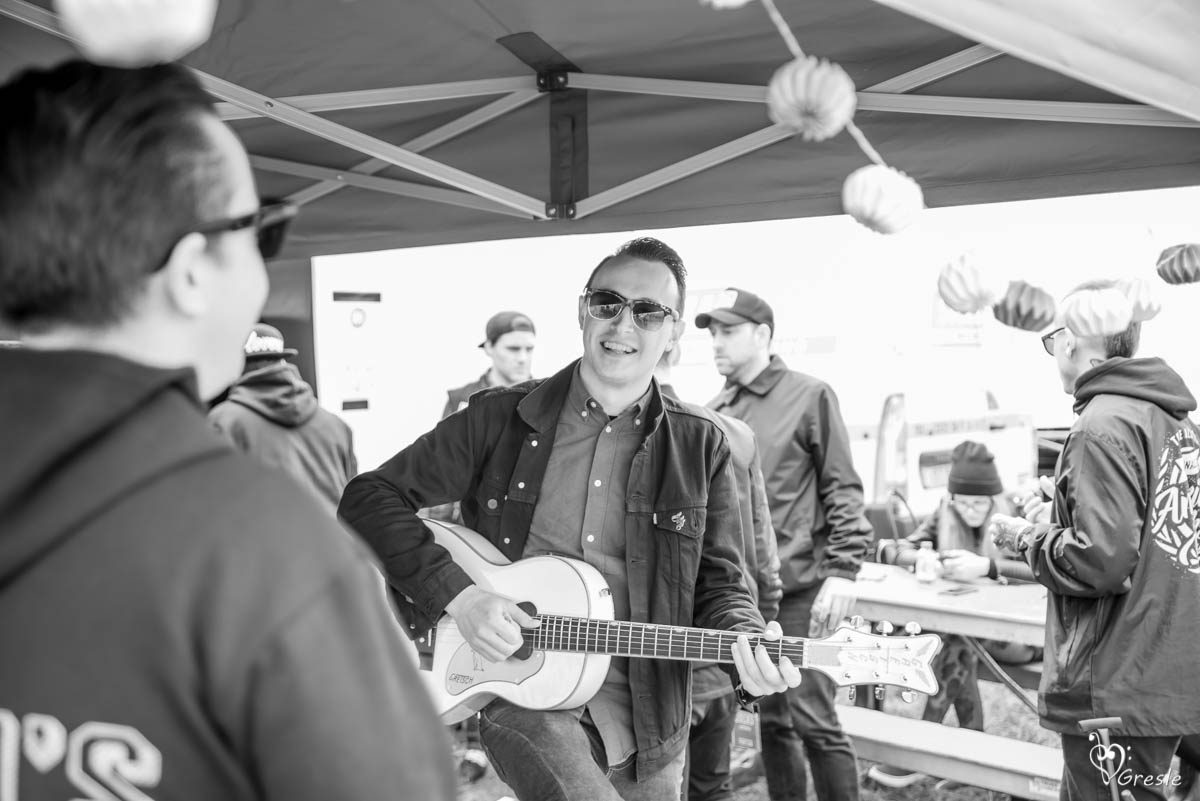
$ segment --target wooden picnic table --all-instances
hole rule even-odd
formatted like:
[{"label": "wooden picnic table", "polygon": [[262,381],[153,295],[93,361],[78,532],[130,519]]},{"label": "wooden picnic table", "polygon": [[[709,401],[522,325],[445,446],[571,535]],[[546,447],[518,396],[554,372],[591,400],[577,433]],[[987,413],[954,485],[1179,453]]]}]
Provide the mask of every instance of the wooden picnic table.
[{"label": "wooden picnic table", "polygon": [[922,583],[905,568],[877,563],[864,563],[858,576],[856,586],[858,597],[855,613],[873,621],[891,621],[901,632],[905,623],[915,621],[926,631],[958,634],[970,637],[1005,641],[1040,647],[1044,644],[1046,605],[1046,588],[1037,584],[1002,584],[986,579],[970,583],[971,591],[964,594],[947,594],[945,590],[964,585],[939,578],[930,583]]}]

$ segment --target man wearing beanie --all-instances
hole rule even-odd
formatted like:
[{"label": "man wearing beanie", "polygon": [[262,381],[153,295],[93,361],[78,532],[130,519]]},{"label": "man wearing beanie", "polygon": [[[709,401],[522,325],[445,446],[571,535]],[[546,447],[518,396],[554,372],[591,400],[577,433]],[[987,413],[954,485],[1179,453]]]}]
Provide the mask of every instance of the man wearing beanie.
[{"label": "man wearing beanie", "polygon": [[[1131,781],[1124,785],[1137,799],[1165,798],[1162,780],[1181,740],[1200,732],[1200,699],[1195,674],[1200,654],[1200,433],[1188,417],[1198,404],[1178,373],[1159,358],[1135,358],[1142,324],[1135,322],[1114,335],[1082,337],[1059,319],[1041,342],[1054,361],[1064,390],[1074,396],[1077,418],[1065,442],[1055,471],[1054,494],[1047,520],[1026,510],[1037,522],[997,514],[989,529],[996,545],[1017,551],[1048,591],[1045,661],[1038,702],[1042,725],[1061,734],[1064,760],[1063,799],[1108,798],[1109,790],[1091,758],[1093,744],[1077,725],[1084,719],[1119,717],[1122,725],[1112,728],[1112,749],[1119,751]],[[1114,281],[1096,281],[1077,287],[1071,294],[1113,287]]]},{"label": "man wearing beanie", "polygon": [[[854,581],[872,540],[872,530],[864,515],[862,483],[851,462],[849,439],[835,393],[825,381],[788,369],[780,357],[769,353],[775,325],[773,310],[761,297],[742,289],[728,289],[719,308],[697,315],[695,325],[711,333],[716,367],[726,378],[726,386],[708,408],[748,423],[758,440],[780,560],[783,592],[777,619],[786,635],[809,637],[811,627],[830,629],[852,612],[855,599]],[[836,715],[833,681],[821,674],[812,674],[798,687],[763,700],[760,718],[765,772],[771,801],[804,801],[807,797],[806,754],[819,801],[845,801],[859,798],[856,754]]]},{"label": "man wearing beanie", "polygon": [[[909,537],[894,543],[887,541],[882,544],[879,561],[909,567],[914,566],[921,543],[930,542],[941,557],[944,578],[957,581],[976,581],[986,577],[1005,582],[1010,578],[1032,580],[1030,569],[1014,555],[1000,552],[985,535],[988,522],[996,512],[1012,514],[1013,508],[1007,499],[992,453],[981,443],[965,441],[954,447],[946,494],[933,514]],[[925,721],[941,722],[949,708],[954,706],[959,727],[983,731],[983,708],[978,686],[978,657],[963,637],[943,633],[943,645],[932,666],[939,683],[938,693],[928,699],[923,715]],[[870,767],[867,776],[881,785],[895,788],[906,787],[925,777],[921,774],[885,764]],[[996,658],[1009,663],[1024,663],[1035,657],[1033,649],[1008,643],[989,643],[984,645]]]}]

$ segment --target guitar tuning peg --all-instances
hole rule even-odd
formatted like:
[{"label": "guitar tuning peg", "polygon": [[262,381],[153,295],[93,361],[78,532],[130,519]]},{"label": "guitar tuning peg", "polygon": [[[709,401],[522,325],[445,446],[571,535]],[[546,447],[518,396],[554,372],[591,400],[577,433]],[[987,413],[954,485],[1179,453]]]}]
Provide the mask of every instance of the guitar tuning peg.
[{"label": "guitar tuning peg", "polygon": [[850,618],[850,626],[857,630],[862,628],[865,624],[865,620],[863,616],[859,615],[855,615]]},{"label": "guitar tuning peg", "polygon": [[847,693],[849,702],[854,703],[856,699],[857,695],[857,688],[854,686],[850,686]]},{"label": "guitar tuning peg", "polygon": [[884,700],[885,693],[885,689],[882,685],[877,685],[874,690],[874,698],[878,701]]},{"label": "guitar tuning peg", "polygon": [[914,621],[911,621],[905,624],[905,630],[910,636],[914,636],[920,634],[922,630],[920,624]]},{"label": "guitar tuning peg", "polygon": [[907,704],[914,702],[915,695],[912,691],[908,690],[903,690],[900,694],[902,701]]},{"label": "guitar tuning peg", "polygon": [[894,629],[894,627],[892,623],[888,621],[882,621],[877,624],[876,628],[879,633],[885,635],[890,635]]}]

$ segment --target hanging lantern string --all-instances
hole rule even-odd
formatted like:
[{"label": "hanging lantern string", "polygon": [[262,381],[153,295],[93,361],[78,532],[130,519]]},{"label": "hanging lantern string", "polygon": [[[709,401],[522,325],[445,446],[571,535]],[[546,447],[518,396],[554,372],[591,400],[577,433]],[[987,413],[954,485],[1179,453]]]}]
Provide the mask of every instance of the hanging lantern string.
[{"label": "hanging lantern string", "polygon": [[883,158],[867,139],[865,134],[857,127],[853,121],[849,121],[846,125],[846,129],[859,146],[865,155],[874,163],[881,166],[888,167]]},{"label": "hanging lantern string", "polygon": [[[797,39],[775,4],[774,0],[760,0],[794,58],[803,59],[805,55]],[[887,166],[886,162],[868,140],[863,132],[851,121],[846,124],[846,129],[866,156],[874,163],[881,166]]]},{"label": "hanging lantern string", "polygon": [[786,44],[796,59],[803,59],[805,55],[788,24],[776,7],[774,0],[761,0],[768,14],[780,33]]}]

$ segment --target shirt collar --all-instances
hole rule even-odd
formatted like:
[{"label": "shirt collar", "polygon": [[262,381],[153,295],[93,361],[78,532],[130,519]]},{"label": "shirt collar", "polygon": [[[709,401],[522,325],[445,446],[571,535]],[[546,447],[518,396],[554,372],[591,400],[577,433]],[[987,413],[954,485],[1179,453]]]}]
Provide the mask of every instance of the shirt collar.
[{"label": "shirt collar", "polygon": [[[538,381],[518,405],[518,415],[535,430],[541,432],[552,431],[557,422],[560,411],[569,402],[567,396],[579,367],[581,360],[577,359],[549,378]],[[657,387],[657,382],[652,379],[648,392],[636,402],[646,413],[642,421],[648,432],[657,427],[664,413],[662,399]]]},{"label": "shirt collar", "polygon": [[752,393],[761,396],[768,394],[789,370],[780,356],[772,354],[768,366],[746,385],[740,385],[731,382],[726,384],[726,390],[730,391],[730,395],[735,395],[740,387]]},{"label": "shirt collar", "polygon": [[[572,372],[570,386],[568,390],[565,408],[582,418],[596,419],[602,421],[607,421],[609,417],[600,403],[589,395],[581,377],[580,363],[576,363]],[[632,418],[635,426],[641,428],[646,423],[644,411],[648,408],[653,389],[653,382],[643,395],[612,420]]]}]

